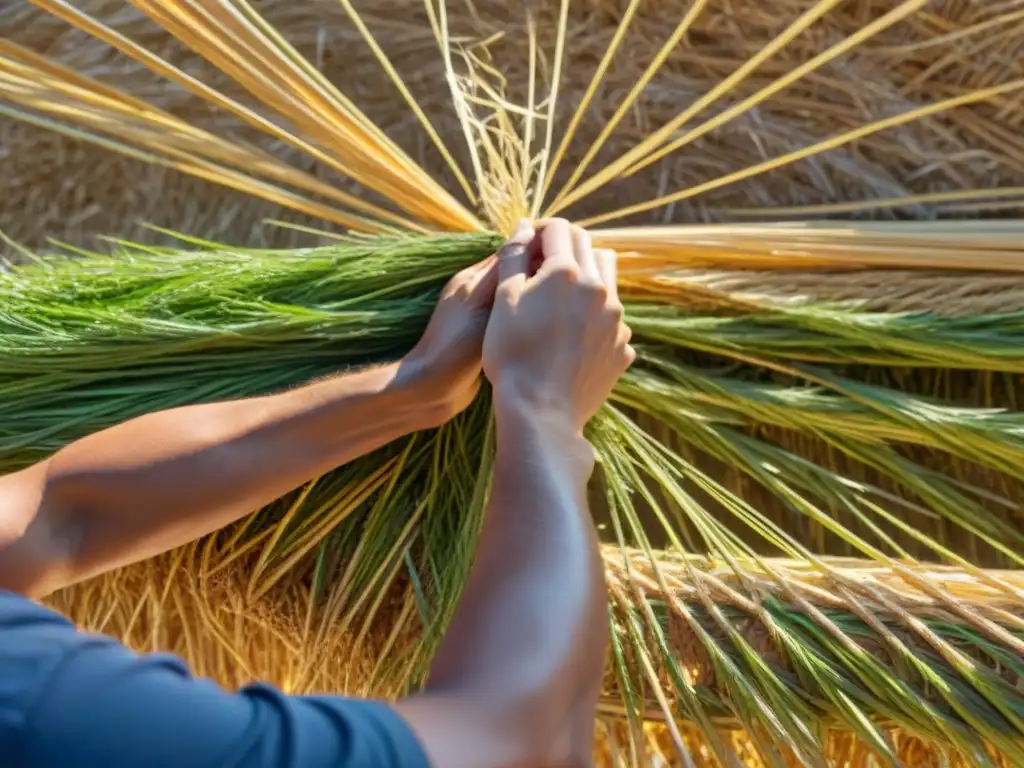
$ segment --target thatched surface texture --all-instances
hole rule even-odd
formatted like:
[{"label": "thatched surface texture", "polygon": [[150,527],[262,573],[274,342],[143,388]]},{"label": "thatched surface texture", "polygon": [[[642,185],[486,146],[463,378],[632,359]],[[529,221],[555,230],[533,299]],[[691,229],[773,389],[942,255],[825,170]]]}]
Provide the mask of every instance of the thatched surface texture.
[{"label": "thatched surface texture", "polygon": [[[988,315],[979,336],[975,317],[932,315],[923,329],[917,317],[719,295],[717,303],[698,306],[660,295],[661,285],[640,281],[625,294],[640,357],[592,428],[606,536],[626,547],[664,546],[714,557],[714,564],[662,554],[646,565],[633,553],[629,569],[609,559],[617,642],[606,712],[689,719],[721,757],[728,745],[714,736],[723,719],[743,728],[762,753],[780,743],[806,763],[831,742],[806,724],[852,728],[878,751],[899,754],[883,723],[968,751],[983,749],[985,739],[1014,754],[1019,726],[995,704],[1016,707],[1017,683],[993,671],[964,671],[978,657],[1013,669],[1022,597],[1012,575],[979,569],[1020,566],[1022,536],[1013,490],[1024,477],[1020,414],[959,405],[926,393],[929,367],[1022,371],[1018,315]],[[224,248],[178,251],[127,246],[111,257],[55,258],[0,274],[0,292],[9,307],[0,346],[6,426],[0,437],[0,464],[13,468],[58,449],[74,437],[157,408],[279,389],[347,364],[393,358],[413,343],[446,276],[494,249],[496,235],[351,239],[315,249],[266,251]],[[410,437],[308,485],[196,547],[173,578],[194,600],[172,597],[166,559],[108,576],[115,623],[105,629],[178,650],[230,686],[255,676],[336,691],[331,642],[369,648],[369,665],[340,688],[394,696],[419,682],[465,577],[492,469],[487,395],[444,429]],[[299,623],[302,632],[287,660],[232,648],[241,636],[268,643],[273,633],[245,628]],[[60,606],[90,627],[107,615],[93,587],[68,592]],[[954,693],[936,702],[925,695],[937,680],[964,679]],[[279,617],[268,597],[280,587],[295,600]],[[876,560],[849,566],[819,556],[849,553]],[[913,565],[913,558],[952,560],[959,571]],[[893,384],[888,366],[927,367]],[[765,567],[757,554],[805,561]],[[753,631],[772,643],[736,641]],[[215,592],[223,582],[238,594],[230,599]],[[838,684],[849,701],[829,697]],[[633,729],[632,749],[645,743]]]},{"label": "thatched surface texture", "polygon": [[[601,712],[601,749],[610,764],[871,766],[1024,765],[1024,421],[1017,405],[1024,366],[1024,222],[1008,218],[1024,205],[1024,7],[1019,0],[772,0],[586,0],[509,6],[496,0],[434,4],[400,0],[356,4],[389,61],[375,57],[349,0],[264,1],[255,6],[312,64],[306,69],[238,2],[231,26],[215,22],[229,0],[194,2],[163,19],[186,42],[202,26],[203,59],[122,2],[36,0],[131,53],[133,41],[162,56],[173,85],[41,10],[18,4],[0,9],[0,224],[17,259],[57,238],[79,257],[0,272],[0,466],[8,470],[51,453],[82,433],[161,407],[271,391],[347,365],[396,358],[415,340],[446,277],[493,248],[517,217],[562,214],[593,227],[595,242],[621,251],[623,293],[639,359],[589,430],[601,463],[591,491],[606,543],[613,642]],[[201,543],[62,592],[50,601],[88,628],[111,632],[137,648],[171,650],[230,687],[260,676],[289,689],[397,696],[421,681],[466,577],[488,490],[493,435],[487,394],[444,429],[409,437],[323,477]],[[252,250],[328,241],[328,234],[265,225],[265,217],[327,229],[444,231],[440,238],[348,239],[322,249]],[[110,258],[94,252],[99,234],[163,241],[139,221],[242,247],[199,241],[158,250],[122,243]],[[158,18],[166,0],[138,1]]]},{"label": "thatched surface texture", "polygon": [[[568,211],[575,217],[598,213],[719,177],[904,110],[1024,76],[1016,3],[957,2],[939,2],[867,40],[756,107],[640,173],[604,187]],[[876,215],[930,218],[946,210],[959,217],[1019,209],[1024,178],[1024,150],[1020,128],[1024,117],[1010,95],[969,105],[866,137],[847,146],[640,216],[639,223],[692,222],[727,219],[766,206],[814,205],[939,193],[938,201],[882,210]],[[141,220],[196,235],[257,244],[294,242],[295,233],[262,227],[263,218],[290,218],[279,207],[5,118],[0,126],[4,149],[0,229],[33,248],[52,237],[91,247],[96,234],[154,238],[137,227]],[[813,5],[808,1],[712,0],[697,17],[684,45],[677,46],[597,157],[590,173],[620,155],[729,75]],[[255,4],[273,24],[380,126],[439,179],[453,183],[447,169],[336,0],[266,1]],[[0,11],[1,35],[147,100],[198,127],[261,145],[303,169],[315,166],[192,95],[38,9],[19,3]],[[388,0],[358,7],[455,156],[465,162],[465,148],[422,2]],[[585,154],[682,15],[679,3],[647,1],[641,5],[561,164],[563,179]],[[736,103],[865,26],[897,5],[889,2],[842,2],[741,82],[723,104]],[[626,1],[571,3],[567,49],[556,125],[566,126],[611,38]],[[523,104],[527,80],[526,9],[488,0],[452,4],[453,31],[480,37],[502,31],[505,39],[492,45],[493,58],[508,80],[510,99]],[[227,94],[240,95],[225,75],[192,54],[132,8],[113,0],[89,0],[74,4]],[[535,14],[543,77],[549,72],[558,3],[537,1],[528,8]],[[978,192],[964,200],[943,200],[942,193],[1010,187],[1010,197]],[[345,189],[344,181],[320,168],[318,176]],[[692,125],[722,109],[716,105]]]}]

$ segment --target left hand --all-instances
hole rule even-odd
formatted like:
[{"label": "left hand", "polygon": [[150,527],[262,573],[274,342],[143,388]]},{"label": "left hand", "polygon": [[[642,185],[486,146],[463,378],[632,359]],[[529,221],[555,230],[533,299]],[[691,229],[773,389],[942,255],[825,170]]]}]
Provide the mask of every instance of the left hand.
[{"label": "left hand", "polygon": [[445,286],[423,336],[411,352],[401,362],[400,375],[414,391],[416,400],[438,416],[433,420],[440,424],[462,411],[472,402],[480,388],[482,369],[481,357],[483,340],[498,281],[497,258],[492,256],[456,274]]}]

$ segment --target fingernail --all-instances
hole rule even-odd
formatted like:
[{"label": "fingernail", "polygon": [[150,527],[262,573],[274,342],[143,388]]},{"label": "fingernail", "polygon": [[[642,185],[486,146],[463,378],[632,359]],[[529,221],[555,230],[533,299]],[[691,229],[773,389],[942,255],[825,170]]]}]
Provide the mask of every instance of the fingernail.
[{"label": "fingernail", "polygon": [[533,238],[533,227],[531,223],[528,219],[520,219],[515,229],[509,239],[509,242],[515,242],[524,244]]}]

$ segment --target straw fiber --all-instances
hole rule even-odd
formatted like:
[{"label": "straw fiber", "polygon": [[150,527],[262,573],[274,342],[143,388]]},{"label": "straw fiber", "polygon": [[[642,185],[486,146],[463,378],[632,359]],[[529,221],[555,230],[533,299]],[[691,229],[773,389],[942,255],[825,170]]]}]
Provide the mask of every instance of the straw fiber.
[{"label": "straw fiber", "polygon": [[[720,176],[886,116],[988,85],[1024,77],[1018,3],[930,2],[927,9],[872,38],[771,99],[641,173],[603,187],[568,212],[579,219]],[[864,138],[844,148],[639,216],[638,224],[735,219],[735,212],[778,219],[762,208],[896,198],[913,195],[1024,186],[1024,113],[1012,95],[961,108]],[[149,236],[137,226],[140,220],[201,236],[255,244],[268,237],[283,245],[293,234],[267,231],[261,220],[278,215],[273,206],[4,119],[3,200],[0,225],[9,236],[33,248],[52,237],[88,246],[95,235]],[[591,170],[621,154],[722,80],[810,7],[809,1],[713,0],[610,138]],[[256,7],[421,165],[450,184],[451,177],[336,0],[264,1]],[[0,12],[1,35],[133,93],[199,127],[253,141],[295,161],[306,162],[176,86],[168,84],[109,47],[26,3],[13,3]],[[467,157],[423,4],[413,0],[384,0],[359,9],[459,161]],[[681,12],[679,3],[645,0],[562,162],[563,176],[581,158],[662,44]],[[451,3],[452,28],[479,37],[499,30],[505,37],[491,46],[493,60],[507,79],[511,101],[523,104],[528,62],[525,52],[527,10],[535,13],[539,51],[552,51],[558,3],[537,1],[511,11],[504,2]],[[560,89],[558,125],[566,125],[614,31],[625,1],[570,3],[567,62]],[[893,8],[896,3],[853,0],[841,4],[748,77],[728,101],[740,100]],[[237,94],[226,76],[187,51],[137,11],[116,0],[87,0],[75,4],[214,87]],[[872,216],[926,219],[948,214],[953,201],[882,209]],[[1024,204],[1024,188],[989,209],[952,212],[959,218],[1011,212]]]},{"label": "straw fiber", "polygon": [[[457,81],[473,115],[453,109],[449,72],[435,36],[437,2],[382,0],[353,4],[439,135],[433,142],[339,0],[262,0],[253,6],[440,186],[418,199],[418,176],[375,138],[359,156],[339,126],[309,139],[319,161],[282,140],[291,125],[127,2],[92,0],[69,3],[245,107],[255,116],[245,123],[53,15],[63,0],[0,7],[0,225],[9,262],[60,246],[105,251],[104,237],[166,244],[166,230],[251,248],[319,244],[363,213],[443,229],[504,231],[522,213],[557,213],[593,227],[596,242],[620,251],[622,291],[641,355],[593,430],[603,467],[593,495],[604,538],[614,640],[599,714],[598,755],[602,765],[909,766],[1024,766],[1024,512],[1024,433],[1018,401],[1024,368],[1024,139],[1024,2],[1018,0],[586,0],[546,1],[447,0],[450,46],[477,64],[475,75]],[[137,650],[171,650],[228,687],[266,678],[287,690],[397,696],[421,680],[441,620],[423,621],[417,582],[388,558],[363,555],[340,585],[316,585],[313,548],[287,568],[257,555],[269,539],[243,524],[204,541],[63,590],[47,600],[87,629],[116,635]],[[246,182],[227,186],[179,170],[207,151],[224,161],[240,158],[304,200]],[[34,411],[0,437],[45,454],[67,437]],[[433,442],[472,440],[477,472],[487,414],[480,406]],[[509,115],[529,125],[538,144],[551,127],[551,153],[519,145]],[[594,91],[588,87],[624,16],[633,20]],[[437,147],[441,142],[466,174],[484,152],[486,172],[464,185]],[[531,210],[528,187],[555,165],[548,196]],[[438,506],[477,498],[470,478],[461,478]],[[128,327],[147,319],[134,304],[103,315]],[[25,296],[15,267],[0,282],[9,297]],[[400,327],[411,328],[429,297],[418,293]],[[373,482],[397,475],[398,452],[381,465]],[[438,523],[421,534],[459,548]],[[574,135],[555,164],[563,129],[575,123]],[[460,208],[459,191],[470,186],[481,198]],[[355,181],[337,168],[380,169]],[[646,69],[664,51],[664,62],[641,89]],[[0,349],[15,358],[28,332]],[[164,111],[144,110],[108,85]]]},{"label": "straw fiber", "polygon": [[[616,632],[626,636],[638,626],[653,644],[658,625],[636,615],[635,606],[669,607],[664,639],[694,686],[710,699],[727,700],[730,692],[695,632],[707,633],[720,643],[729,644],[723,625],[701,609],[708,601],[734,614],[732,623],[763,658],[793,676],[785,648],[758,614],[762,608],[742,595],[753,588],[762,603],[770,595],[795,616],[821,615],[821,626],[865,617],[866,634],[857,641],[884,665],[901,668],[900,654],[907,651],[925,658],[937,655],[943,641],[916,624],[952,628],[953,645],[971,633],[992,631],[985,624],[1011,630],[1024,645],[1024,627],[1017,602],[972,573],[949,567],[915,568],[903,573],[855,559],[828,559],[829,578],[796,561],[767,561],[763,567],[750,564],[740,577],[732,567],[706,559],[663,558],[655,572],[643,554],[604,548]],[[342,691],[361,696],[393,696],[399,689],[381,672],[385,659],[408,656],[417,636],[417,622],[398,610],[384,609],[375,616],[372,632],[333,628],[321,633],[321,610],[309,603],[307,591],[285,581],[256,601],[244,597],[248,589],[245,567],[211,568],[210,548],[191,546],[56,593],[48,603],[75,618],[83,629],[114,635],[138,651],[170,651],[188,659],[197,674],[210,676],[231,687],[269,678],[288,692]],[[654,676],[638,693],[646,699],[641,708],[649,720],[638,740],[644,751],[631,762],[649,765],[681,765],[677,744],[684,744],[695,766],[719,765],[700,729],[685,719],[667,731],[655,689],[669,682],[665,667],[645,667],[642,659],[630,659],[639,679]],[[882,725],[904,765],[921,766],[973,766],[940,733],[925,739],[892,723]],[[599,708],[598,756],[611,764],[627,755],[631,725],[621,704],[619,683],[610,672]],[[847,730],[831,724],[825,707],[817,712],[828,765],[870,768],[878,758]],[[712,719],[719,736],[746,766],[767,766],[740,725],[722,706],[722,714]],[[936,581],[968,609],[967,615],[912,586],[906,575],[913,572]],[[975,653],[974,661],[990,668],[1010,689],[1024,690],[1024,669],[1003,667],[983,653]],[[941,697],[925,678],[905,670],[907,684],[919,695],[942,705]],[[1024,575],[1016,572],[988,573],[1018,591],[1024,589]],[[993,765],[1005,768],[1016,764],[992,751]],[[397,582],[390,591],[400,596],[410,585]],[[821,701],[813,685],[801,695]],[[786,764],[803,764],[789,755]]]}]

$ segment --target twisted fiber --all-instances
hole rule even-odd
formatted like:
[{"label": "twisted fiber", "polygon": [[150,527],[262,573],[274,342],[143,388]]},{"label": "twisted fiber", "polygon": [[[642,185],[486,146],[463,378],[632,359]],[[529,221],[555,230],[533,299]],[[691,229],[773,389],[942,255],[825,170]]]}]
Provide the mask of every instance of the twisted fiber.
[{"label": "twisted fiber", "polygon": [[[671,733],[663,723],[648,723],[644,725],[635,750],[631,751],[629,725],[619,719],[607,718],[599,722],[597,756],[597,764],[603,766],[639,765],[664,767],[686,765],[680,759]],[[889,729],[886,734],[894,744],[896,756],[902,768],[975,768],[976,763],[941,746],[897,729]],[[878,768],[878,757],[849,731],[829,730],[824,738],[822,756],[828,768]],[[770,768],[771,764],[758,755],[755,746],[745,732],[723,725],[721,737],[735,756],[733,764],[749,768]],[[691,764],[696,768],[719,768],[722,764],[709,749],[707,741],[699,730],[686,723],[678,723],[677,727]],[[990,750],[988,756],[995,768],[1017,768],[1011,760]],[[782,755],[779,764],[794,768],[802,768],[802,764],[789,755]]]},{"label": "twisted fiber", "polygon": [[[1023,58],[1014,3],[941,2],[766,103],[638,176],[609,185],[569,212],[577,217],[702,182],[862,124],[869,119],[1021,76]],[[324,647],[310,648],[310,619],[300,587],[287,587],[263,608],[241,598],[244,584],[225,570],[211,577],[196,551],[95,581],[87,595],[71,590],[60,599],[71,613],[144,647],[172,647],[229,685],[264,675],[290,689],[368,690],[383,653],[412,643],[416,622],[382,619],[358,642],[342,631],[326,643],[333,657],[348,660],[340,671],[321,663]],[[1024,174],[1021,111],[1005,97],[922,121],[650,214],[645,222],[706,221],[731,208],[796,205],[1021,184]],[[634,567],[626,579],[612,572],[612,593],[620,616],[627,606],[647,611],[645,593],[667,599],[671,610],[659,606],[676,657],[687,662],[727,716],[729,712],[726,684],[699,655],[709,641],[696,639],[694,624],[681,621],[679,606],[694,605],[692,616],[720,652],[732,642],[706,608],[717,604],[779,675],[795,667],[758,611],[766,605],[789,616],[800,613],[788,598],[821,606],[848,622],[882,616],[869,652],[886,664],[900,662],[892,639],[924,653],[938,645],[915,625],[919,612],[933,622],[963,616],[933,594],[917,594],[904,583],[871,576],[865,584],[837,566],[843,589],[871,598],[864,606],[786,564],[775,564],[787,589],[759,570],[734,579],[722,566],[693,567],[669,558],[663,569]],[[280,211],[199,183],[5,123],[12,131],[4,183],[12,185],[0,221],[16,237],[40,243],[47,233],[82,243],[97,232],[131,231],[138,217],[201,235],[261,240],[260,218]],[[706,13],[613,139],[614,156],[722,78],[808,7],[805,2],[720,1]],[[280,27],[439,178],[445,171],[425,147],[406,109],[386,85],[332,2],[305,4],[266,3]],[[236,128],[174,89],[156,85],[151,77],[54,26],[25,24],[21,7],[4,10],[0,23],[14,19],[21,41],[154,100],[203,126],[282,153],[281,147]],[[446,138],[459,136],[420,7],[403,0],[386,4],[369,22],[411,68],[410,83]],[[583,151],[664,36],[665,19],[678,17],[678,3],[646,2],[641,16],[578,135],[573,152]],[[570,33],[574,49],[557,118],[564,123],[615,25],[621,2],[574,3]],[[758,70],[734,95],[743,97],[887,9],[886,3],[847,3]],[[512,99],[524,85],[523,19],[506,19],[507,7],[476,1],[483,23],[457,18],[458,32],[500,27],[510,33],[496,49],[496,62],[510,79]],[[1020,619],[1009,589],[996,596],[968,591],[958,598],[968,605],[985,604],[965,626],[1001,638]],[[761,301],[743,286],[728,291],[693,280],[690,287],[662,284],[640,288],[692,293],[713,302]],[[828,739],[825,750],[830,759],[847,749],[845,766],[862,759],[866,748],[847,735]],[[895,730],[896,752],[910,764],[922,764],[936,755]],[[880,214],[933,218],[943,206],[916,204]],[[928,289],[925,304],[968,301],[975,295]],[[149,40],[202,72],[202,65],[157,33]],[[709,754],[689,724],[680,731],[697,756]],[[750,759],[752,737],[734,734],[728,738]],[[554,4],[540,11],[538,27],[548,35]],[[1020,681],[997,669],[999,679],[1013,691]],[[960,580],[935,576],[955,596]],[[128,13],[117,23],[133,30],[140,20]],[[991,587],[994,576],[966,575]],[[1012,295],[1013,288],[992,286],[990,293]],[[664,667],[655,667],[663,688],[667,688]],[[109,18],[113,4],[95,4]],[[867,292],[889,287],[882,278]]]},{"label": "twisted fiber", "polygon": [[[1008,621],[1007,613],[1021,616],[1020,628],[1024,630],[1024,571],[992,569],[971,571],[962,568],[913,561],[900,565],[902,571],[889,565],[852,557],[821,558],[820,564],[804,561],[768,558],[764,567],[752,562],[743,562],[739,572],[721,559],[660,552],[653,562],[641,552],[628,550],[625,556],[606,546],[605,557],[608,579],[618,588],[630,581],[638,582],[650,599],[665,599],[665,585],[673,595],[682,600],[694,600],[700,592],[706,592],[715,602],[745,609],[751,606],[748,594],[759,600],[769,596],[787,600],[786,589],[801,594],[820,606],[853,612],[859,607],[876,612],[887,610],[878,600],[883,597],[891,605],[920,618],[957,621],[944,604],[921,587],[917,578],[971,604],[971,610],[980,617],[996,621]],[[856,593],[840,594],[833,589],[836,583],[855,585]]]},{"label": "twisted fiber", "polygon": [[[1024,572],[974,571],[915,563],[892,566],[836,557],[811,563],[777,560],[734,564],[662,553],[652,562],[630,551],[616,558],[606,551],[606,565],[617,633],[625,633],[638,600],[665,607],[663,626],[669,654],[689,684],[704,697],[712,726],[726,732],[736,728],[751,729],[734,706],[735,681],[716,658],[724,651],[765,701],[771,701],[771,689],[743,659],[738,641],[758,656],[778,683],[797,692],[821,721],[815,725],[832,732],[822,746],[833,765],[871,765],[869,751],[863,742],[842,734],[850,723],[830,702],[807,661],[780,637],[780,631],[811,657],[824,659],[848,681],[842,689],[856,701],[860,690],[870,702],[874,684],[859,665],[850,664],[849,648],[868,653],[909,690],[911,709],[923,702],[952,729],[971,731],[974,724],[959,717],[957,706],[966,704],[977,689],[951,659],[958,653],[1009,700],[1022,698],[1024,683],[1021,664],[1006,665],[981,650],[992,643],[1019,661],[1024,647]],[[906,753],[909,765],[925,765],[956,744],[940,727],[927,737],[905,733],[899,724],[867,704],[862,711],[877,721],[897,753]],[[637,664],[635,685],[646,691],[646,714],[655,719],[659,712],[657,688],[683,706],[665,658],[648,668],[645,690],[643,665]],[[619,682],[608,677],[601,712],[607,717],[622,716]],[[1020,747],[1024,735],[1008,721],[993,732]],[[952,680],[953,706],[932,685],[939,679]],[[939,675],[933,679],[906,662],[910,655]],[[659,647],[652,624],[647,627],[649,648]],[[795,765],[806,764],[795,751],[787,757]]]}]

